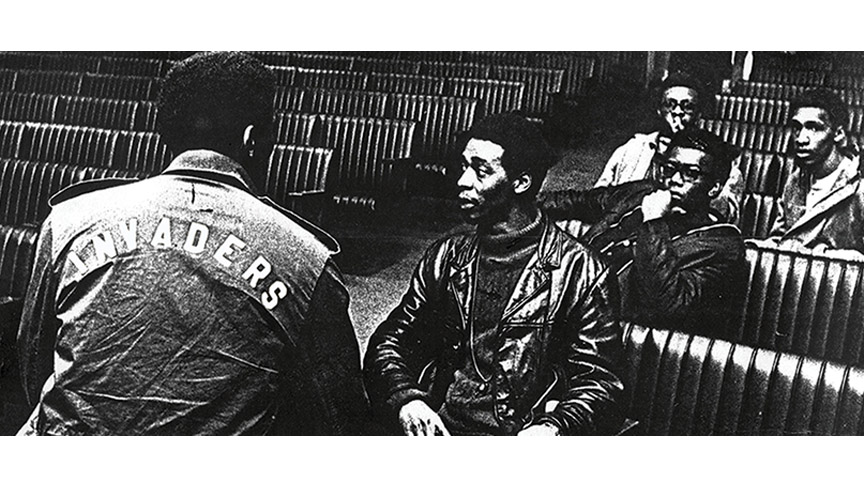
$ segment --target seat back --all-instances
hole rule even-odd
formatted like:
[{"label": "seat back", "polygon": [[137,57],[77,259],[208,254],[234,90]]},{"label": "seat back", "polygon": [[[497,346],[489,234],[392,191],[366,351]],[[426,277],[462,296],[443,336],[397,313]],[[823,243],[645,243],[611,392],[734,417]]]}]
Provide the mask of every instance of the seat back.
[{"label": "seat back", "polygon": [[391,170],[385,160],[406,159],[410,157],[416,123],[412,121],[377,118],[348,117],[335,115],[319,115],[312,145],[332,148],[337,162],[336,179],[336,192],[347,191],[353,193],[374,193],[383,188]]},{"label": "seat back", "polygon": [[368,78],[368,73],[344,71],[304,68],[301,67],[296,69],[292,86],[307,88],[343,89],[352,90],[367,90]]},{"label": "seat back", "polygon": [[752,238],[763,239],[768,237],[776,219],[778,210],[777,205],[777,196],[767,195],[755,193],[745,193],[743,197],[741,208],[741,212],[738,224],[742,234],[745,238]]},{"label": "seat back", "polygon": [[492,67],[492,76],[497,79],[501,79],[514,82],[520,82],[524,84],[522,105],[522,109],[530,116],[538,116],[551,113],[553,96],[561,93],[565,72],[561,69],[538,68],[528,67],[504,66],[497,65]]},{"label": "seat back", "polygon": [[318,121],[317,115],[294,113],[278,113],[275,115],[276,139],[277,144],[307,146],[311,145],[313,132]]},{"label": "seat back", "polygon": [[445,82],[444,78],[429,76],[400,74],[380,73],[369,73],[368,90],[390,93],[418,94],[433,95],[443,95]]},{"label": "seat back", "polygon": [[864,402],[864,370],[854,367],[676,332],[628,325],[624,331],[625,363],[624,381],[628,416],[639,421],[640,432],[649,435],[859,435],[864,433],[862,410]]},{"label": "seat back", "polygon": [[23,298],[27,288],[35,253],[35,245],[38,231],[34,228],[19,227],[4,225],[0,225],[0,297]]},{"label": "seat back", "polygon": [[482,116],[482,102],[475,99],[424,95],[394,94],[391,97],[391,105],[389,116],[399,119],[413,120],[418,122],[416,152],[412,155],[439,161],[444,159],[455,144],[457,135],[471,128],[475,120]]},{"label": "seat back", "polygon": [[445,84],[444,93],[449,96],[478,99],[483,101],[487,115],[512,112],[522,109],[525,90],[524,82],[505,81],[490,79],[448,78]]},{"label": "seat back", "polygon": [[795,252],[748,242],[746,249],[746,258],[749,268],[749,288],[738,318],[738,342],[750,345],[858,366],[864,366],[864,280],[864,261],[830,258],[804,251]]},{"label": "seat back", "polygon": [[327,176],[333,153],[332,149],[316,147],[278,145],[275,146],[270,158],[267,175],[267,193],[273,197],[280,204],[286,200],[286,196],[326,192]]},{"label": "seat back", "polygon": [[308,91],[308,106],[305,112],[350,116],[384,117],[387,106],[388,93],[348,90],[313,89]]},{"label": "seat back", "polygon": [[0,119],[10,121],[52,122],[55,116],[55,109],[59,96],[50,94],[5,92],[0,94]]},{"label": "seat back", "polygon": [[110,178],[139,179],[143,175],[133,173],[102,168],[80,167],[62,164],[3,159],[0,162],[0,225],[39,225],[49,212],[49,201],[52,196],[64,188],[85,180]]}]

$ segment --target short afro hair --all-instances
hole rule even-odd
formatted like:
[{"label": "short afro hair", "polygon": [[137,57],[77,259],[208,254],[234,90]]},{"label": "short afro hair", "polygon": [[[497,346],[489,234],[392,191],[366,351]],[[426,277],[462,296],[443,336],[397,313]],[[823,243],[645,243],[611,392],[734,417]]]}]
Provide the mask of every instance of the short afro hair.
[{"label": "short afro hair", "polygon": [[196,54],[176,64],[169,72],[163,82],[158,102],[157,130],[170,149],[176,153],[195,148],[207,148],[230,154],[238,148],[239,136],[247,125],[252,124],[270,136],[273,124],[273,101],[275,94],[275,77],[267,67],[252,56],[237,52],[213,52]]},{"label": "short afro hair", "polygon": [[809,107],[814,108],[819,108],[825,110],[829,117],[829,121],[834,128],[841,127],[845,129],[849,119],[848,106],[837,93],[827,88],[813,88],[802,93],[791,102],[790,107],[790,112],[792,117],[801,108]]},{"label": "short afro hair", "polygon": [[667,151],[667,155],[674,147],[695,149],[705,153],[709,157],[711,164],[710,172],[714,181],[725,182],[731,170],[732,163],[741,153],[736,147],[726,143],[721,138],[710,132],[699,128],[688,127],[672,135]]},{"label": "short afro hair", "polygon": [[488,116],[473,126],[466,134],[465,139],[466,143],[472,138],[480,140],[486,140],[500,145],[504,150],[501,163],[509,178],[515,178],[526,172],[532,177],[532,185],[526,194],[532,197],[536,195],[542,185],[548,171],[556,162],[555,154],[544,138],[539,127],[534,123],[519,115],[510,113]]}]

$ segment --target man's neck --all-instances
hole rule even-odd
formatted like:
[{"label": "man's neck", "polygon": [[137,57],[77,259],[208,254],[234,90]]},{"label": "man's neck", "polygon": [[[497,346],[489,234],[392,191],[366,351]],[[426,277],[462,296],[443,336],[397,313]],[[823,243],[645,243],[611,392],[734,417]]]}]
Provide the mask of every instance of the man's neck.
[{"label": "man's neck", "polygon": [[842,155],[835,146],[832,150],[824,162],[813,167],[811,174],[814,179],[822,179],[828,176],[838,169],[843,159]]},{"label": "man's neck", "polygon": [[487,225],[478,225],[478,231],[482,234],[492,236],[509,234],[519,232],[536,221],[539,215],[539,211],[534,203],[517,203],[512,206],[504,218],[495,223]]}]

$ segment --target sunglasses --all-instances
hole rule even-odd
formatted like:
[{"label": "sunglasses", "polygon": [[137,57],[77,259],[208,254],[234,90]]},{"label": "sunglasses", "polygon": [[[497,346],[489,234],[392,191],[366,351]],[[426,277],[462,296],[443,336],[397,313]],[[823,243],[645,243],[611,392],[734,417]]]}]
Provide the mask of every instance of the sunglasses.
[{"label": "sunglasses", "polygon": [[682,164],[676,161],[660,158],[655,158],[655,164],[661,176],[666,179],[671,179],[676,173],[681,175],[683,181],[688,182],[696,182],[702,177],[706,177],[711,174],[701,170],[698,166],[686,164]]},{"label": "sunglasses", "polygon": [[664,99],[661,104],[662,108],[672,112],[678,106],[684,113],[693,114],[696,110],[696,105],[693,101],[687,100],[683,100],[679,101],[674,99]]}]

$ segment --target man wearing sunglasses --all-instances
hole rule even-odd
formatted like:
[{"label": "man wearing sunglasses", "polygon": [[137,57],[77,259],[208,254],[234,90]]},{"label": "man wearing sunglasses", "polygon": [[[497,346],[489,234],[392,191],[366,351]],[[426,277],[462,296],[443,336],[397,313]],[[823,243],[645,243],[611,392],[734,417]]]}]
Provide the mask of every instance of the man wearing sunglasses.
[{"label": "man wearing sunglasses", "polygon": [[653,162],[658,171],[656,178],[582,191],[571,190],[542,194],[539,201],[549,216],[557,220],[576,219],[591,225],[580,240],[604,255],[618,274],[623,318],[653,326],[672,328],[714,337],[731,337],[728,322],[744,287],[745,269],[743,242],[739,231],[734,225],[722,223],[711,207],[711,201],[721,193],[736,151],[713,134],[699,129],[687,128],[672,135],[667,152],[655,156]]},{"label": "man wearing sunglasses", "polygon": [[656,113],[661,121],[659,130],[647,134],[637,133],[627,142],[616,150],[609,160],[594,187],[611,186],[652,177],[651,168],[654,155],[665,150],[668,144],[669,137],[687,127],[696,126],[701,115],[700,102],[701,84],[694,78],[684,73],[672,73],[664,80],[660,89],[661,93]]}]

